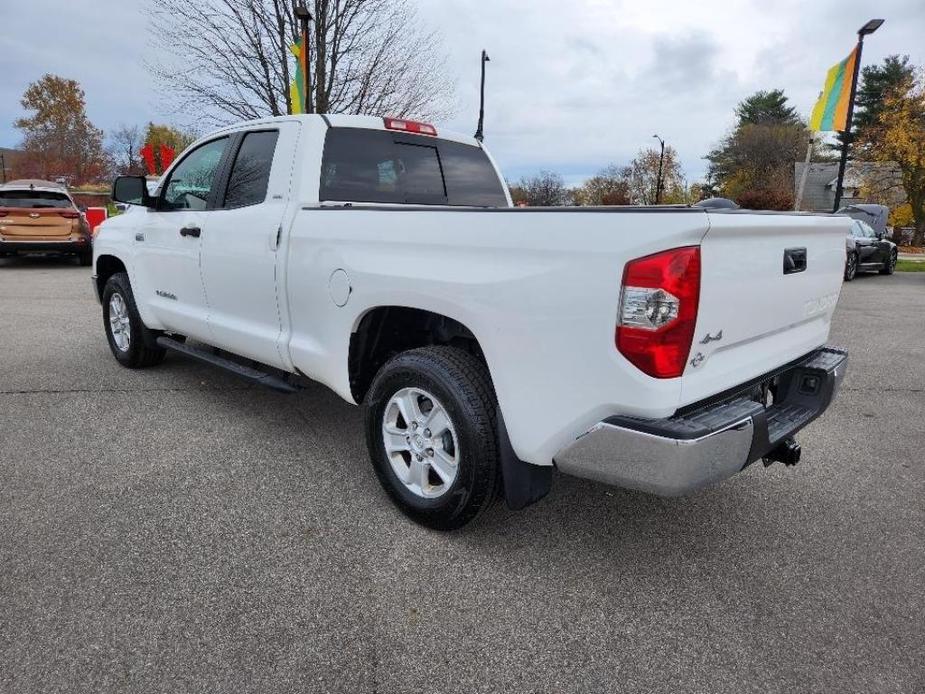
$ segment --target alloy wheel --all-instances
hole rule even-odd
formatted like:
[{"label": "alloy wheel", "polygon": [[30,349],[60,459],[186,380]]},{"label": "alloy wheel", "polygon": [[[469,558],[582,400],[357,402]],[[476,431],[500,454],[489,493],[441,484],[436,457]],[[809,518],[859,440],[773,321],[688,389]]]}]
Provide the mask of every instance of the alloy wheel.
[{"label": "alloy wheel", "polygon": [[109,325],[113,341],[118,349],[123,352],[127,352],[131,343],[131,327],[127,305],[122,295],[117,292],[112,294],[109,303]]},{"label": "alloy wheel", "polygon": [[395,474],[408,490],[418,496],[430,499],[439,497],[448,491],[457,477],[460,457],[457,434],[447,411],[435,396],[422,389],[413,387],[400,389],[391,397],[384,410],[381,428],[386,455]]}]

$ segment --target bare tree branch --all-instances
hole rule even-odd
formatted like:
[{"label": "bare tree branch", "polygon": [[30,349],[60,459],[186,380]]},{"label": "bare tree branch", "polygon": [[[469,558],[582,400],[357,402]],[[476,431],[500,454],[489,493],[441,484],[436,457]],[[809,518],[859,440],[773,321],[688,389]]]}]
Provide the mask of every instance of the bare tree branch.
[{"label": "bare tree branch", "polygon": [[[249,119],[292,112],[289,91],[295,61],[289,50],[290,37],[299,35],[292,0],[203,0],[197,4],[182,0],[152,0],[148,9],[158,60],[147,67],[162,84],[176,110],[192,116],[200,123],[220,124],[234,119]],[[389,115],[432,120],[447,116],[455,84],[447,78],[439,37],[422,29],[410,0],[313,0],[314,25],[310,34],[309,72],[312,76],[312,101],[316,112]]]}]

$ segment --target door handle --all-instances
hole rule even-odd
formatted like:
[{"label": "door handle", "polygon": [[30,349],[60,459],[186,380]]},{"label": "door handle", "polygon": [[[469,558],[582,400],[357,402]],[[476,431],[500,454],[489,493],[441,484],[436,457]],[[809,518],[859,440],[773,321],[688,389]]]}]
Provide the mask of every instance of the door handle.
[{"label": "door handle", "polygon": [[201,228],[193,226],[195,227],[184,227],[180,229],[180,235],[185,237],[187,236],[196,237],[200,237],[201,233]]},{"label": "door handle", "polygon": [[783,274],[785,275],[797,273],[805,271],[807,267],[807,252],[806,248],[791,248],[784,251],[783,264]]}]

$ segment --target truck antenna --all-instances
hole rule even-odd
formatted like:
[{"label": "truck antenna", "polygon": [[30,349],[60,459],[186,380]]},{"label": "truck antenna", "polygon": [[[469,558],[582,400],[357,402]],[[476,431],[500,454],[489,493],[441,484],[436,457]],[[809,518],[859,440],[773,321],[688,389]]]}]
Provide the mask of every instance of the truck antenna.
[{"label": "truck antenna", "polygon": [[480,104],[478,124],[475,137],[479,142],[483,142],[484,136],[483,132],[484,116],[485,88],[485,63],[491,61],[486,51],[483,49],[481,53],[481,75],[480,98]]}]

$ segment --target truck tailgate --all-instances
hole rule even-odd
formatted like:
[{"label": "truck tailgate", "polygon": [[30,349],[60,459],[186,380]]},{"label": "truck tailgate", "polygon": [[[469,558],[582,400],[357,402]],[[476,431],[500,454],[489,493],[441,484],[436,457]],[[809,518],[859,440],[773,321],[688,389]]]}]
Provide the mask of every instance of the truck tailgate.
[{"label": "truck tailgate", "polygon": [[710,228],[701,244],[702,273],[698,317],[689,361],[682,379],[681,407],[752,380],[825,344],[842,283],[845,258],[845,241],[851,220],[841,217],[752,213],[710,213]]}]

